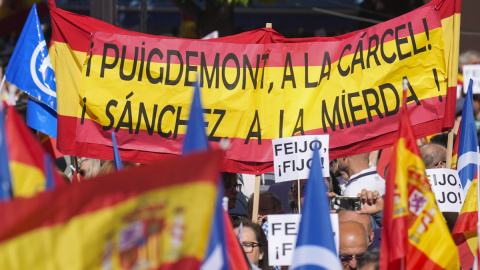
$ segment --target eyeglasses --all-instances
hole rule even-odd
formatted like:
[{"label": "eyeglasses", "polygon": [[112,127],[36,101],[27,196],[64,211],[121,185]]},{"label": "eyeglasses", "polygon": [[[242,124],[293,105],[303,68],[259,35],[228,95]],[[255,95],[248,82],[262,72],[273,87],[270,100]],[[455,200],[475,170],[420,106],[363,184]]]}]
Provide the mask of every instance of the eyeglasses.
[{"label": "eyeglasses", "polygon": [[243,242],[242,245],[243,249],[245,253],[252,253],[254,248],[257,247],[262,246],[258,243],[254,242]]},{"label": "eyeglasses", "polygon": [[349,255],[341,255],[339,256],[342,263],[342,264],[346,264],[350,263],[350,261],[354,258],[358,261],[363,259],[363,258],[365,254],[361,253],[363,254]]},{"label": "eyeglasses", "polygon": [[239,191],[241,190],[242,184],[235,184],[233,185],[225,185],[225,190],[231,192],[235,191],[233,190]]}]

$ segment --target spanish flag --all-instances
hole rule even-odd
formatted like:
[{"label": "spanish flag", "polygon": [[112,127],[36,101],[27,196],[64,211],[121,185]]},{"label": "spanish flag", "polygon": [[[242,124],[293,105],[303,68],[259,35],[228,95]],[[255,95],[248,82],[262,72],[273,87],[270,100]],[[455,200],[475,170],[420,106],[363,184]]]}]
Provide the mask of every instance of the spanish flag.
[{"label": "spanish flag", "polygon": [[380,269],[458,269],[458,254],[454,243],[441,213],[438,208],[425,171],[425,167],[414,138],[408,114],[406,109],[402,109],[402,116],[399,129],[399,137],[394,147],[390,168],[387,178],[382,234]]},{"label": "spanish flag", "polygon": [[51,192],[39,194],[32,198],[11,201],[0,205],[0,264],[2,269],[197,269],[205,254],[208,234],[211,224],[214,203],[217,193],[216,182],[223,152],[213,151],[185,157],[175,157],[154,165],[148,165],[109,175],[75,185],[56,189]]},{"label": "spanish flag", "polygon": [[6,129],[7,145],[10,162],[10,167],[12,183],[12,191],[14,197],[28,197],[40,192],[56,187],[66,185],[66,182],[60,177],[55,168],[50,156],[44,150],[30,130],[25,124],[13,107],[7,107]]},{"label": "spanish flag", "polygon": [[475,177],[469,189],[460,213],[452,233],[453,239],[457,245],[460,258],[460,262],[462,269],[471,269],[474,264],[475,255],[478,248],[478,235],[477,231],[478,213],[477,195],[478,191],[477,186],[477,177]]}]

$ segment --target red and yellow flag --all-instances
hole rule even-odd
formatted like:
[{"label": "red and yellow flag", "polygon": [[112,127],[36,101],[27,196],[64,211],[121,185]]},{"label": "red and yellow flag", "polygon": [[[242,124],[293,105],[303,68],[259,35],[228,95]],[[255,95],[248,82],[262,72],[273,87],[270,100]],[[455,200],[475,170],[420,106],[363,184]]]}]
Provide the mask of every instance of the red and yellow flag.
[{"label": "red and yellow flag", "polygon": [[8,107],[5,127],[8,146],[8,150],[12,184],[13,197],[28,197],[51,188],[67,185],[65,181],[58,174],[51,157],[48,157],[47,154],[18,114],[14,107]]},{"label": "red and yellow flag", "polygon": [[391,163],[387,178],[387,183],[383,221],[380,268],[385,269],[458,269],[458,255],[455,245],[441,213],[438,208],[426,174],[424,164],[415,141],[407,111],[402,108],[402,117],[399,129],[399,137],[394,147]]},{"label": "red and yellow flag", "polygon": [[452,233],[453,238],[458,248],[460,258],[460,262],[462,269],[470,269],[474,266],[474,261],[478,247],[478,236],[477,232],[478,212],[478,206],[477,195],[478,191],[477,186],[477,177],[475,177],[469,189],[460,213],[453,230]]},{"label": "red and yellow flag", "polygon": [[2,269],[197,269],[205,254],[217,190],[216,186],[218,173],[223,152],[215,151],[183,157],[173,157],[159,164],[143,166],[126,171],[102,177],[76,185],[64,187],[23,200],[14,200],[0,205],[0,264]]}]

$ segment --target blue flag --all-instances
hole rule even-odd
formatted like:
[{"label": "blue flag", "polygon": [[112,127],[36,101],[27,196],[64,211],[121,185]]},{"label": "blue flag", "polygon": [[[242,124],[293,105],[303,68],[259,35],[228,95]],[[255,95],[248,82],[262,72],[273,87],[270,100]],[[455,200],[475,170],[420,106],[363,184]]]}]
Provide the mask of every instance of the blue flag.
[{"label": "blue flag", "polygon": [[199,85],[197,80],[194,85],[194,93],[191,106],[189,118],[187,122],[187,130],[184,138],[182,154],[186,154],[194,152],[208,149],[208,142],[206,134],[204,117],[203,116],[203,110],[201,101]]},{"label": "blue flag", "polygon": [[[35,4],[34,3],[8,65],[5,75],[7,81],[13,84],[32,97],[51,108],[50,110],[40,106],[35,106],[29,107],[28,112],[31,116],[26,122],[29,126],[55,138],[56,138],[56,112],[57,106],[55,76],[51,60],[49,56],[48,49],[41,27]],[[43,126],[42,130],[36,129]],[[35,119],[33,116],[41,116]],[[29,102],[29,106],[34,103]]]},{"label": "blue flag", "polygon": [[49,136],[57,139],[57,112],[51,108],[40,102],[38,102],[33,99],[29,97],[28,101],[27,114],[26,121],[28,126]]},{"label": "blue flag", "polygon": [[339,257],[337,256],[333,232],[330,219],[330,211],[329,202],[326,193],[327,192],[323,175],[318,150],[317,148],[314,152],[309,178],[306,183],[304,204],[300,222],[296,246],[293,257],[292,263],[290,269],[312,270],[323,269],[342,269]]},{"label": "blue flag", "polygon": [[223,191],[223,186],[219,180],[218,192],[214,215],[209,239],[208,246],[207,254],[203,263],[200,269],[203,270],[224,270],[228,269],[228,262],[226,242],[226,238],[223,215],[224,215],[224,211],[222,207]]},{"label": "blue flag", "polygon": [[54,166],[52,166],[52,161],[49,155],[50,154],[45,154],[44,162],[45,166],[45,170],[46,176],[45,174],[46,179],[45,190],[55,189],[54,174],[54,170],[53,172]]},{"label": "blue flag", "polygon": [[123,164],[120,156],[116,139],[115,133],[112,130],[112,140],[114,152],[114,167],[115,171],[122,171],[123,169]]},{"label": "blue flag", "polygon": [[462,117],[459,135],[458,154],[457,169],[465,194],[466,194],[474,178],[477,171],[478,153],[477,155],[478,142],[473,109],[473,96],[472,92],[473,80],[470,80],[466,97],[465,97],[462,114]]},{"label": "blue flag", "polygon": [[11,178],[9,164],[6,135],[5,130],[5,117],[3,112],[3,108],[4,107],[0,106],[0,201],[7,200],[12,197],[12,191]]}]

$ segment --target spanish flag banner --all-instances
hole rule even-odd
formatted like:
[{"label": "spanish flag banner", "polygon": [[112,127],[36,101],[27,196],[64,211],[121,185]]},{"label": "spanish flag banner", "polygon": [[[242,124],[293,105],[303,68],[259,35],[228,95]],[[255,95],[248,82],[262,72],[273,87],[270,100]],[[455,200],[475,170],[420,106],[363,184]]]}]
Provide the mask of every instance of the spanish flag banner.
[{"label": "spanish flag banner", "polygon": [[14,107],[9,106],[7,109],[7,115],[5,125],[10,170],[12,182],[12,192],[14,197],[29,197],[34,195],[39,192],[45,191],[56,187],[68,185],[57,172],[50,156],[42,147],[20,117]]},{"label": "spanish flag banner", "polygon": [[220,150],[183,157],[175,157],[158,164],[140,167],[62,188],[27,199],[11,201],[0,205],[0,265],[5,269],[198,269],[206,251],[207,239],[211,223],[216,194],[216,181],[222,156]]},{"label": "spanish flag banner", "polygon": [[332,38],[287,39],[270,29],[263,29],[209,41],[147,36],[96,23],[93,19],[80,17],[52,7],[52,18],[58,92],[59,148],[62,152],[83,156],[88,155],[95,158],[104,158],[112,152],[104,150],[112,146],[110,131],[117,133],[118,145],[125,160],[148,162],[163,154],[179,154],[185,132],[194,80],[199,76],[204,104],[208,138],[213,145],[225,138],[231,139],[224,170],[258,173],[262,170],[270,170],[273,157],[269,140],[288,136],[311,134],[331,134],[331,158],[384,148],[393,144],[400,105],[399,96],[403,78],[408,80],[408,103],[416,105],[411,107],[415,136],[423,137],[452,126],[455,96],[450,93],[456,86],[456,80],[446,80],[457,75],[456,54],[458,55],[458,35],[454,19],[460,2],[455,0],[437,0],[408,14],[363,30]]},{"label": "spanish flag banner", "polygon": [[478,196],[477,177],[475,177],[469,189],[460,213],[452,233],[453,238],[458,247],[458,250],[460,258],[460,262],[462,269],[471,269],[474,264],[474,260],[477,253],[479,241],[478,240],[477,226],[478,220]]},{"label": "spanish flag banner", "polygon": [[419,152],[412,130],[407,111],[402,109],[402,117],[399,129],[399,137],[392,154],[392,160],[388,174],[383,221],[380,265],[380,269],[459,269],[459,264],[458,252],[442,215],[438,208],[425,171],[425,166]]}]

